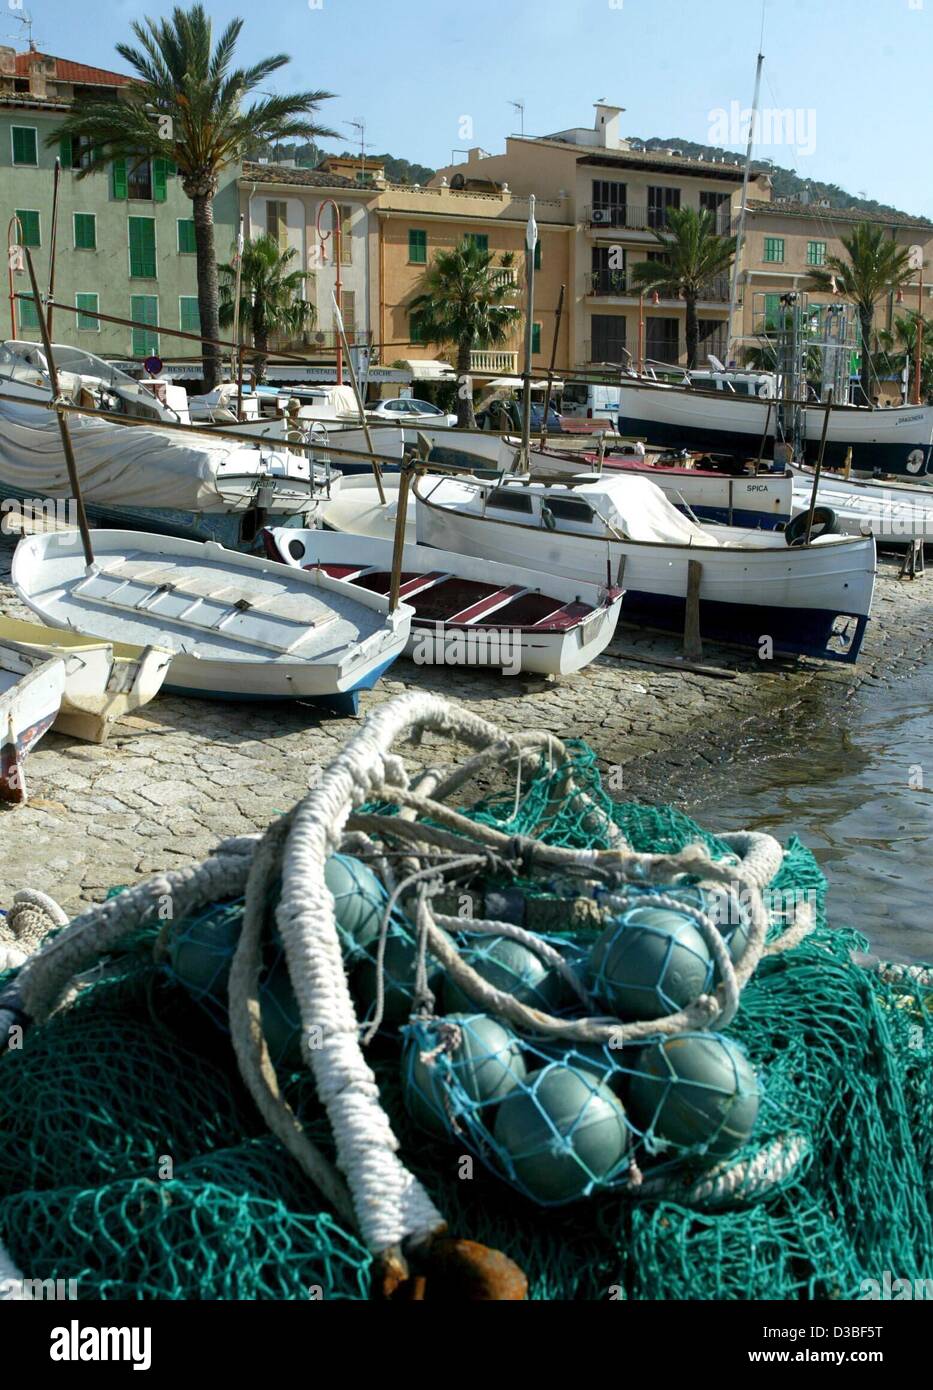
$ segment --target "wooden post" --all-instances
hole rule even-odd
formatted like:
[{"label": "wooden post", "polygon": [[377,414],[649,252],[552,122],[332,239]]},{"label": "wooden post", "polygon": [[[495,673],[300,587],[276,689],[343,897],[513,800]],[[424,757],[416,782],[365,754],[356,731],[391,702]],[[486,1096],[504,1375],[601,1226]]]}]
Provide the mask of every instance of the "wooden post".
[{"label": "wooden post", "polygon": [[52,306],[54,291],[56,259],[58,211],[61,173],[61,158],[56,157],[54,169],[52,207],[50,237],[50,254],[48,288],[47,323],[50,336],[52,331],[53,313]]},{"label": "wooden post", "polygon": [[401,462],[399,487],[390,590],[389,612],[394,612],[399,604],[399,595],[401,580],[409,490],[415,465],[412,457],[406,455]]},{"label": "wooden post", "polygon": [[702,564],[696,560],[689,560],[688,565],[688,577],[686,602],[684,638],[684,655],[688,661],[695,662],[701,661],[703,652],[700,628],[699,599],[702,576]]},{"label": "wooden post", "polygon": [[84,550],[86,564],[90,567],[94,562],[94,556],[67,419],[65,413],[58,408],[59,390],[57,373],[45,310],[41,300],[33,264],[29,248],[24,248],[26,261],[48,368],[53,400],[62,441],[70,483],[74,496],[78,518],[78,524]]},{"label": "wooden post", "polygon": [[[371,455],[375,454],[370,428],[365,415],[354,364],[350,353],[340,308],[334,296],[335,317],[342,345],[346,352],[348,370],[350,375],[352,387],[368,450]],[[373,457],[371,463],[381,505],[386,506],[386,498],[381,475],[381,469]]]},{"label": "wooden post", "polygon": [[547,375],[547,383],[540,439],[540,446],[542,450],[546,447],[547,419],[550,406],[552,386],[554,376],[560,328],[562,317],[565,293],[565,285],[561,284],[556,314],[551,357]]},{"label": "wooden post", "polygon": [[851,446],[849,446],[846,451],[844,463],[843,476],[845,480],[849,480],[851,476],[852,462],[852,456],[853,452]]},{"label": "wooden post", "polygon": [[812,527],[823,463],[833,396],[833,388],[829,387],[823,422],[820,447],[813,482],[805,536],[805,544],[810,545]]}]

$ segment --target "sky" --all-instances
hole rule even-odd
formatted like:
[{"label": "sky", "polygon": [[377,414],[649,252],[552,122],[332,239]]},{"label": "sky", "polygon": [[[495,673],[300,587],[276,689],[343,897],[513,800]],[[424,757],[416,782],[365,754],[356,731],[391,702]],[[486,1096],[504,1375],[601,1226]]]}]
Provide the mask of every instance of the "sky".
[{"label": "sky", "polygon": [[[328,90],[336,96],[321,106],[321,122],[340,133],[340,140],[320,142],[325,149],[359,148],[360,133],[349,123],[362,120],[369,147],[436,168],[452,161],[454,151],[477,145],[498,154],[522,119],[509,102],[524,102],[524,133],[538,135],[593,122],[593,103],[601,98],[624,108],[622,135],[672,137],[727,146],[744,155],[742,116],[751,107],[756,53],[765,53],[758,156],[914,214],[933,216],[933,0],[763,0],[634,0],[268,0],[259,6],[236,0],[206,0],[217,30],[236,15],[246,19],[240,46],[245,62],[283,51],[293,60],[270,81],[270,90]],[[132,21],[167,14],[171,7],[156,0],[0,0],[0,42],[24,47],[22,14],[30,14],[37,47],[57,56],[123,70],[112,44],[129,35]]]}]

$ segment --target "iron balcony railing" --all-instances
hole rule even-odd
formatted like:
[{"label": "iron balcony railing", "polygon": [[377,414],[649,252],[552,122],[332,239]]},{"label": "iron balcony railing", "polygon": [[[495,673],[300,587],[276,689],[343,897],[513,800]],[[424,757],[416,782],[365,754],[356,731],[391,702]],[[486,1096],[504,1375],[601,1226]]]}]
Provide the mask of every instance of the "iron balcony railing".
[{"label": "iron balcony railing", "polygon": [[[596,204],[584,206],[584,218],[587,225],[596,230],[604,229],[608,231],[615,229],[640,230],[663,230],[667,225],[667,208],[650,207],[641,205]],[[732,231],[732,219],[730,211],[722,211],[713,214],[715,232],[719,235],[730,235]]]},{"label": "iron balcony railing", "polygon": [[[597,296],[638,296],[642,291],[642,287],[632,274],[630,270],[604,268],[590,272],[587,293]],[[717,277],[702,288],[699,297],[701,301],[728,303],[730,296],[730,280],[726,277]],[[670,301],[673,297],[661,291],[660,299]],[[644,292],[650,295],[650,290]]]}]

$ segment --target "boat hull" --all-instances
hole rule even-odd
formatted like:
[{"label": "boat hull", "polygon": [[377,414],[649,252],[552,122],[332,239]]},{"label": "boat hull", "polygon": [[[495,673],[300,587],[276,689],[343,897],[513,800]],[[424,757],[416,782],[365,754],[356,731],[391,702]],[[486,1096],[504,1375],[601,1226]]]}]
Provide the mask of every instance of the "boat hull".
[{"label": "boat hull", "polygon": [[26,757],[54,723],[60,709],[65,679],[64,663],[58,659],[47,659],[0,646],[0,669],[4,677],[0,703],[0,800],[15,804],[27,801],[27,788],[24,765]]},{"label": "boat hull", "polygon": [[419,542],[437,547],[528,566],[596,582],[608,573],[624,591],[622,619],[683,631],[690,560],[702,564],[699,598],[702,634],[749,647],[766,657],[771,652],[853,662],[858,658],[870,611],[875,573],[875,546],[872,538],[823,541],[797,550],[785,546],[777,536],[757,532],[769,546],[710,547],[603,539],[564,532],[558,534],[476,515],[462,510],[418,502],[417,521]]},{"label": "boat hull", "polygon": [[[643,439],[649,444],[698,450],[730,451],[743,456],[757,456],[766,430],[773,436],[773,408],[770,418],[766,399],[746,398],[685,388],[622,381],[618,433]],[[933,407],[901,407],[873,410],[842,405],[831,412],[824,461],[827,467],[842,467],[851,448],[853,469],[871,474],[876,471],[910,477],[926,476],[933,462]],[[824,410],[810,407],[806,409],[805,458],[814,463],[819,453]]]}]

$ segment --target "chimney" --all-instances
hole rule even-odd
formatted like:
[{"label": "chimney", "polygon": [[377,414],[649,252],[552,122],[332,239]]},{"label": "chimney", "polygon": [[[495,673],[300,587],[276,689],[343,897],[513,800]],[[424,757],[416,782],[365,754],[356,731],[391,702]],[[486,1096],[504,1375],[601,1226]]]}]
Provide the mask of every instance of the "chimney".
[{"label": "chimney", "polygon": [[612,150],[627,148],[627,142],[622,141],[619,133],[620,121],[620,116],[625,109],[597,101],[595,105],[595,117],[594,128],[597,136],[596,144],[601,147]]},{"label": "chimney", "polygon": [[0,46],[0,75],[7,76],[15,76],[15,48],[4,46]]}]

